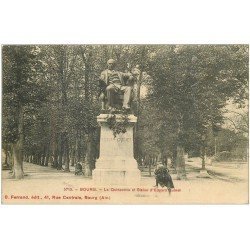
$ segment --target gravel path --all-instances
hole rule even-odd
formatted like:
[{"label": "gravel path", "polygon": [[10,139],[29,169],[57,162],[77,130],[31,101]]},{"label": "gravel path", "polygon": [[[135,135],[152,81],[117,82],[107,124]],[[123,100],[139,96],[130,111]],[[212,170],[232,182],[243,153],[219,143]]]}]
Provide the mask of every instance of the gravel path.
[{"label": "gravel path", "polygon": [[91,178],[82,176],[75,176],[73,167],[70,172],[59,171],[49,167],[44,167],[28,163],[24,163],[25,178],[21,180],[17,180],[9,179],[9,170],[2,170],[2,203],[7,204],[106,204],[244,204],[248,203],[248,168],[247,164],[231,163],[221,163],[206,167],[211,178],[198,178],[200,167],[200,163],[199,159],[189,159],[186,166],[187,174],[187,180],[177,180],[176,175],[172,174],[175,187],[170,196],[165,188],[154,188],[155,182],[154,176],[149,177],[145,171],[142,175],[140,185],[133,187],[110,187],[108,186],[96,187]]}]

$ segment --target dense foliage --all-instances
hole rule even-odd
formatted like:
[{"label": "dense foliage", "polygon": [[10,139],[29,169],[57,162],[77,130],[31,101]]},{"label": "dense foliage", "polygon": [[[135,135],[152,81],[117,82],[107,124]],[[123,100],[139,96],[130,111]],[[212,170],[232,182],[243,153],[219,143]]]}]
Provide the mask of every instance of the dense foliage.
[{"label": "dense foliage", "polygon": [[[46,166],[50,164],[55,168],[69,171],[70,163],[73,167],[78,162],[83,163],[86,175],[90,175],[99,153],[99,131],[96,117],[100,112],[98,78],[102,70],[106,69],[106,62],[110,57],[118,61],[117,68],[122,71],[138,70],[139,74],[134,91],[133,112],[139,118],[135,130],[135,157],[140,165],[147,162],[153,163],[159,160],[166,164],[168,157],[172,159],[173,166],[177,168],[180,178],[185,177],[185,164],[182,157],[185,152],[205,158],[205,154],[213,155],[216,140],[216,151],[227,151],[240,155],[240,151],[232,146],[232,141],[225,141],[229,133],[233,139],[233,143],[241,148],[246,147],[248,125],[242,124],[246,119],[238,121],[238,125],[245,128],[244,133],[223,127],[228,121],[225,117],[224,113],[229,101],[239,108],[245,107],[248,96],[248,46],[242,45],[82,45],[41,45],[37,46],[3,46],[3,149],[13,155],[13,148],[16,144],[20,150],[20,159]],[[115,134],[123,130],[123,126],[114,127],[111,121]]]}]

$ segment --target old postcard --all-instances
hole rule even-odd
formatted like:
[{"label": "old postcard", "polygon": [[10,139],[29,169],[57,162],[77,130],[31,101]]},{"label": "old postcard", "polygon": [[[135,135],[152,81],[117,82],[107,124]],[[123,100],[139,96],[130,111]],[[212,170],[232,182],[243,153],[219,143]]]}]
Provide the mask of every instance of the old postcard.
[{"label": "old postcard", "polygon": [[1,200],[3,204],[245,204],[249,203],[248,156],[248,128],[249,46],[244,44],[224,45],[179,45],[2,45],[2,189]]}]

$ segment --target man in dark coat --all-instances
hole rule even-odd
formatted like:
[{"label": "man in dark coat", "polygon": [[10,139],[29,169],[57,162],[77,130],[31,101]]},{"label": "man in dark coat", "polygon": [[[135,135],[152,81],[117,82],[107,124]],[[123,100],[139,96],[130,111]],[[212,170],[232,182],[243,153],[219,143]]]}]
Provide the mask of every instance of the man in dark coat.
[{"label": "man in dark coat", "polygon": [[171,189],[175,187],[174,186],[171,175],[170,176],[168,168],[163,165],[162,163],[158,163],[157,166],[157,168],[155,170],[156,186],[154,187],[158,187],[159,183],[161,187],[162,187],[166,186],[168,190],[169,194],[171,194]]}]

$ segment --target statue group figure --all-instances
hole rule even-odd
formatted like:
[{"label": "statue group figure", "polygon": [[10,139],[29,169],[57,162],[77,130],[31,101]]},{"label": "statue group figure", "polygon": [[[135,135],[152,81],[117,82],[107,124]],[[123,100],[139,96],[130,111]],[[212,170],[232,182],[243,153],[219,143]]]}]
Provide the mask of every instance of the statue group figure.
[{"label": "statue group figure", "polygon": [[99,79],[100,89],[100,94],[99,98],[102,104],[102,110],[107,110],[111,112],[121,108],[126,111],[130,110],[131,99],[132,95],[133,87],[139,73],[139,69],[135,69],[131,72],[125,73],[115,70],[116,63],[114,59],[109,59],[107,62],[107,70],[102,71],[101,75]]}]

